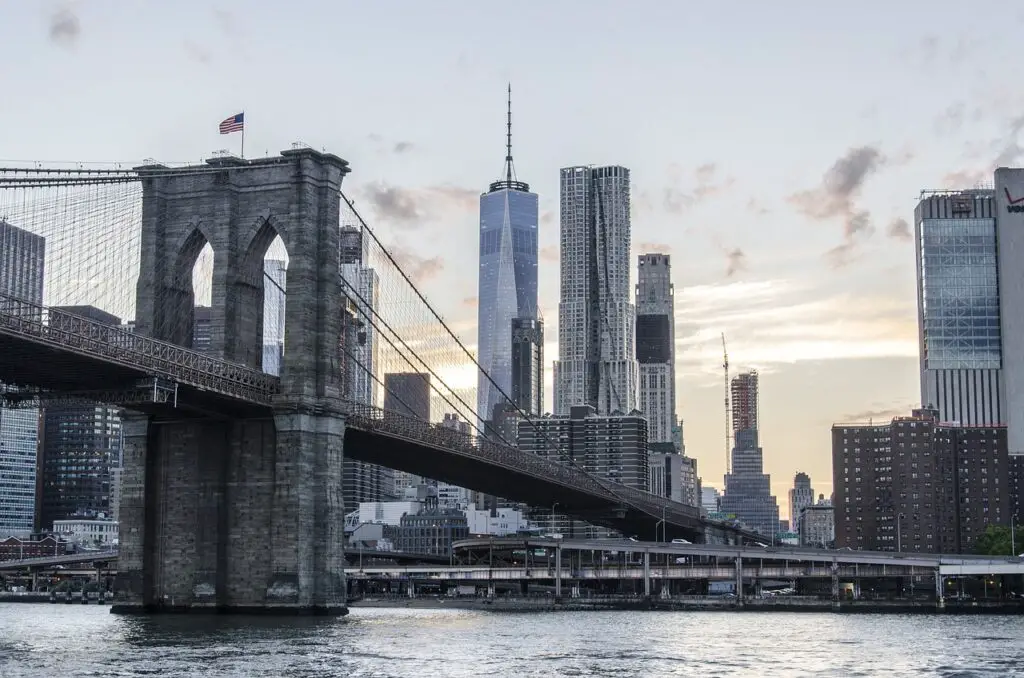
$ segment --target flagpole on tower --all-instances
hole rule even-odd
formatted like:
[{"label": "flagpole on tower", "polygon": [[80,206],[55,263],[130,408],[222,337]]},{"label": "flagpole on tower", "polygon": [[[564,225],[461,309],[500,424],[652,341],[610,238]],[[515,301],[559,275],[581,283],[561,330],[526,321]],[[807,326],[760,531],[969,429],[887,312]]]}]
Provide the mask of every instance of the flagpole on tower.
[{"label": "flagpole on tower", "polygon": [[243,125],[241,131],[241,147],[240,154],[242,159],[244,159],[244,140],[245,136],[244,117],[244,110],[242,111],[243,119]]}]

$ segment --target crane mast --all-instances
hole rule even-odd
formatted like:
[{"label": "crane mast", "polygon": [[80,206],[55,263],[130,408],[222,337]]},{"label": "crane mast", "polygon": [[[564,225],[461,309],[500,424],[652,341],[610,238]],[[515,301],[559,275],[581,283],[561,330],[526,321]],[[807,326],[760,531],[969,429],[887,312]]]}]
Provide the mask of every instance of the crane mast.
[{"label": "crane mast", "polygon": [[729,362],[724,331],[721,335],[723,354],[724,392],[725,439],[725,466],[727,476],[730,472],[731,462],[731,432],[732,428],[731,424],[730,415],[731,410],[730,403],[730,389]]}]

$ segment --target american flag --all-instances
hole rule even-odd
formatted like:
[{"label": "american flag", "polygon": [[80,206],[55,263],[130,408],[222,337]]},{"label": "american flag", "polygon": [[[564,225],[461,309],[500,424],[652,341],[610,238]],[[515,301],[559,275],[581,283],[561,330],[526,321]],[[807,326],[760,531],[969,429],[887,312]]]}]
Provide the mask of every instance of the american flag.
[{"label": "american flag", "polygon": [[227,134],[244,130],[244,113],[239,113],[222,121],[219,126],[219,130],[220,134]]}]

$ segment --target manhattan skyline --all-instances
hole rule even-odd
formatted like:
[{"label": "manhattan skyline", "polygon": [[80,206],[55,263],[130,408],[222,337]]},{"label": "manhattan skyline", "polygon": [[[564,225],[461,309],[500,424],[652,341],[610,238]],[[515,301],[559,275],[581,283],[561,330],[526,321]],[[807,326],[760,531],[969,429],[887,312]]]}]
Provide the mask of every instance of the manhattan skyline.
[{"label": "manhattan skyline", "polygon": [[[5,159],[84,160],[132,163],[149,156],[168,162],[198,159],[235,141],[218,138],[213,124],[243,106],[247,117],[247,155],[263,157],[299,140],[337,152],[353,164],[346,185],[388,244],[400,242],[426,263],[420,283],[431,300],[470,344],[476,346],[475,249],[453,246],[475,239],[479,188],[500,170],[494,141],[506,81],[516,84],[518,169],[540,196],[539,312],[545,320],[546,396],[550,410],[552,357],[557,356],[558,169],[575,163],[629,166],[633,185],[633,250],[629,261],[648,249],[672,254],[674,265],[678,415],[686,421],[686,444],[706,482],[716,486],[723,473],[719,332],[726,332],[734,372],[757,368],[762,379],[761,432],[774,495],[784,497],[796,469],[808,472],[818,492],[830,493],[830,424],[902,414],[919,401],[914,253],[908,237],[920,188],[970,188],[995,165],[1021,162],[1022,94],[1008,92],[996,62],[1011,49],[1010,37],[989,30],[992,15],[1020,24],[1020,9],[1012,3],[988,3],[951,25],[953,3],[864,4],[781,14],[771,8],[742,2],[743,23],[732,8],[639,5],[627,12],[610,3],[569,3],[541,11],[447,3],[410,7],[397,18],[381,6],[297,3],[287,17],[271,3],[181,3],[174,7],[39,3],[5,6],[3,39],[33,67],[4,73],[8,91],[20,93],[20,106],[0,109],[0,126],[19,131],[5,143]],[[612,34],[612,26],[630,60],[606,53],[573,58],[594,37]],[[294,104],[280,93],[324,87],[323,95]],[[51,105],[52,91],[75,103],[74,112]],[[501,24],[502,33],[480,35],[473,27]],[[335,88],[323,85],[325,74],[341,68]],[[627,83],[624,95],[609,96],[609,83]],[[538,45],[528,49],[514,36],[528,34]]]}]

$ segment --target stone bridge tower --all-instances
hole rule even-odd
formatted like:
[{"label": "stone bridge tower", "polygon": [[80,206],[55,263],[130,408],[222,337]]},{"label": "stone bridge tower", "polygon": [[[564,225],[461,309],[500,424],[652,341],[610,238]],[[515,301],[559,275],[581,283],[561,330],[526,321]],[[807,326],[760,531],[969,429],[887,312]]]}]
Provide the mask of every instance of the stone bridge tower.
[{"label": "stone bridge tower", "polygon": [[342,314],[339,245],[339,190],[349,165],[337,156],[299,148],[265,160],[218,159],[184,169],[153,166],[138,168],[143,184],[141,267],[137,290],[136,332],[182,346],[191,346],[194,319],[191,271],[206,242],[214,249],[211,354],[259,370],[262,355],[263,261],[269,245],[280,235],[288,251],[285,345],[279,393],[269,407],[240,402],[233,411],[183,412],[179,410],[126,416],[120,535],[120,560],[114,611],[143,611],[208,609],[303,614],[344,614],[345,602],[341,484],[345,422],[340,404],[341,370],[338,348]]}]

